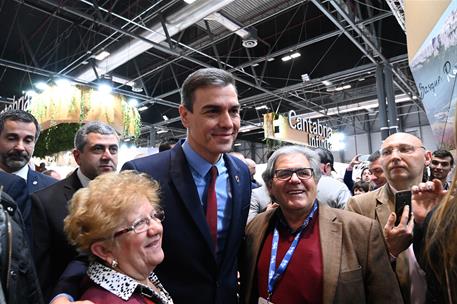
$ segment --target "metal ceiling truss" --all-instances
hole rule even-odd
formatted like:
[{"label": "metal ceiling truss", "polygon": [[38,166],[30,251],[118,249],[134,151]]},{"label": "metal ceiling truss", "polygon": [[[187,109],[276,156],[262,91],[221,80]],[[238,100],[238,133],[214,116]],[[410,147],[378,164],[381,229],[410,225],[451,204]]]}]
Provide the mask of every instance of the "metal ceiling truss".
[{"label": "metal ceiling truss", "polygon": [[[343,30],[343,32],[354,45],[360,49],[369,60],[376,64],[382,63],[383,64],[391,67],[393,74],[397,77],[394,80],[394,84],[404,93],[410,96],[412,101],[417,104],[418,107],[422,108],[422,106],[416,103],[417,102],[411,98],[417,94],[417,89],[410,85],[408,81],[403,74],[396,70],[382,54],[380,50],[375,46],[373,42],[352,20],[352,19],[344,9],[340,5],[338,1],[330,0],[321,2],[320,0],[311,0],[316,7],[336,25],[339,29]],[[350,25],[350,30],[346,30],[348,25]]]}]

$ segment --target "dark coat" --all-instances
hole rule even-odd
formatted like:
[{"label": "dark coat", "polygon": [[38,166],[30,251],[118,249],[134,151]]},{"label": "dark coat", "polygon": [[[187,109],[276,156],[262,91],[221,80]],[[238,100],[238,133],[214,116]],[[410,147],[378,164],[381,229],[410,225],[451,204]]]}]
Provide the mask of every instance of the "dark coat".
[{"label": "dark coat", "polygon": [[74,259],[77,253],[74,247],[69,244],[63,229],[63,220],[68,214],[68,202],[76,191],[82,187],[75,170],[70,176],[46,188],[32,194],[32,219],[33,241],[33,255],[41,287],[46,300],[50,300],[51,293],[61,275],[68,263]]},{"label": "dark coat", "polygon": [[247,167],[242,161],[228,155],[224,155],[225,164],[228,170],[231,188],[232,202],[232,221],[229,225],[229,231],[221,261],[218,266],[212,248],[212,243],[209,230],[194,181],[181,145],[177,144],[173,149],[150,156],[128,162],[123,166],[123,170],[131,169],[147,173],[160,182],[161,190],[161,202],[165,210],[166,217],[163,223],[163,241],[162,245],[165,255],[165,260],[154,270],[175,303],[191,303],[208,304],[237,303],[237,260],[247,218],[249,207],[251,190],[250,175]]}]

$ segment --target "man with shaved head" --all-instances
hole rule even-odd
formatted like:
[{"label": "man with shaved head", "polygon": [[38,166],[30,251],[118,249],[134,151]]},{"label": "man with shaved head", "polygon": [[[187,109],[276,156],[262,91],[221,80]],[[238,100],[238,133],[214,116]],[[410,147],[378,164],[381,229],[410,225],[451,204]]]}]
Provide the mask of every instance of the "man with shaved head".
[{"label": "man with shaved head", "polygon": [[[392,266],[395,268],[402,291],[405,303],[421,303],[426,296],[419,293],[425,291],[423,278],[417,272],[414,254],[410,246],[412,238],[413,220],[408,221],[408,217],[411,210],[405,208],[399,224],[395,226],[395,193],[410,190],[412,186],[421,183],[424,168],[430,163],[431,153],[425,149],[421,140],[415,136],[407,133],[396,133],[386,138],[380,147],[380,161],[387,183],[376,190],[368,193],[352,197],[347,204],[347,209],[377,220],[383,228],[386,248],[391,257]],[[414,301],[419,298],[419,302]]]}]

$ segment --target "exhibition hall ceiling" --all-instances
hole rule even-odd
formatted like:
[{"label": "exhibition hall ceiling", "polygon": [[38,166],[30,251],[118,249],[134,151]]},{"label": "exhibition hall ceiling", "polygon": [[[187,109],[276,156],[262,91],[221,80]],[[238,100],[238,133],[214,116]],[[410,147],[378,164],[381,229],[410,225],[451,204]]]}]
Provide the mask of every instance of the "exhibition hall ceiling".
[{"label": "exhibition hall ceiling", "polygon": [[[273,111],[284,114],[292,109],[347,133],[377,132],[376,69],[378,63],[392,65],[400,120],[425,119],[420,100],[411,98],[417,94],[408,66],[406,36],[389,5],[383,0],[320,1],[250,0],[197,0],[190,4],[182,0],[113,0],[109,1],[67,0],[0,0],[0,96],[4,103],[34,87],[35,83],[64,77],[76,82],[96,86],[98,81],[108,75],[119,93],[138,100],[142,118],[144,136],[155,135],[157,139],[183,136],[185,132],[178,118],[179,88],[186,76],[197,69],[204,67],[219,67],[230,71],[236,76],[240,102],[242,106],[242,139],[259,141],[263,139],[261,125],[263,113]],[[103,60],[99,56],[104,52],[109,55]]]}]

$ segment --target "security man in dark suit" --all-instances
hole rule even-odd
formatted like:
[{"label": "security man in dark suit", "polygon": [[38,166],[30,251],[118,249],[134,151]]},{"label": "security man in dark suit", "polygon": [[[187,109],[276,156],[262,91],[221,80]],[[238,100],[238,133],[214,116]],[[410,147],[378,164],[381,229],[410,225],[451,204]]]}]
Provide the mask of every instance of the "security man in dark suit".
[{"label": "security man in dark suit", "polygon": [[[26,111],[13,109],[0,113],[0,169],[8,173],[11,173],[21,177],[26,181],[28,190],[30,194],[55,183],[57,180],[38,172],[33,171],[28,165],[33,154],[36,143],[40,134],[40,127],[35,117]],[[23,217],[27,233],[30,239],[32,238],[31,223],[31,204],[26,204],[22,206],[18,204]]]}]

